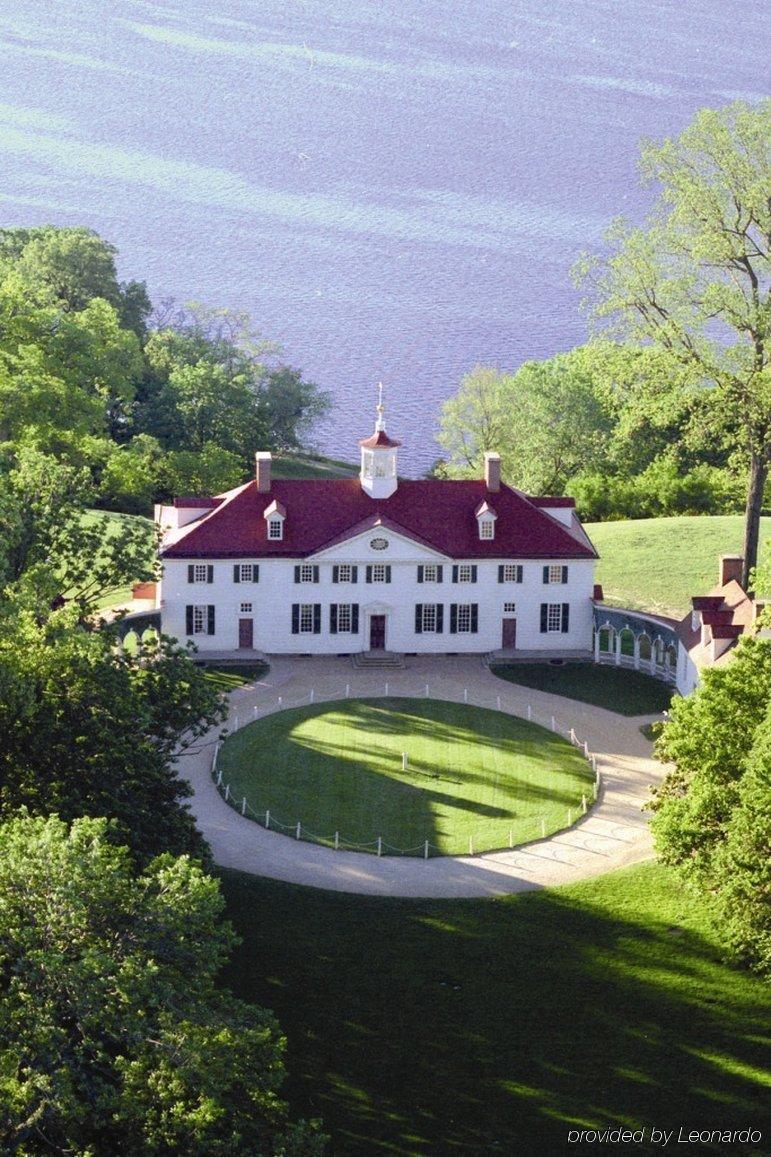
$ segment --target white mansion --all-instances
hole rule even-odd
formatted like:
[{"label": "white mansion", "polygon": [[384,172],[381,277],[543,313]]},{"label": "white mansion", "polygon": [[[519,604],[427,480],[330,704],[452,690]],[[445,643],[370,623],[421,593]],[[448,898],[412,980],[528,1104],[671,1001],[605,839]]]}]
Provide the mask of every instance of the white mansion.
[{"label": "white mansion", "polygon": [[155,508],[162,531],[161,629],[166,634],[194,641],[200,651],[333,654],[383,650],[405,653],[488,652],[503,648],[554,655],[592,650],[595,549],[580,525],[572,499],[529,497],[501,482],[499,455],[486,454],[484,480],[399,480],[397,473],[397,443],[385,433],[381,404],[374,434],[362,441],[359,478],[327,480],[273,480],[270,453],[257,453],[255,479],[215,498],[177,498],[172,505]]}]

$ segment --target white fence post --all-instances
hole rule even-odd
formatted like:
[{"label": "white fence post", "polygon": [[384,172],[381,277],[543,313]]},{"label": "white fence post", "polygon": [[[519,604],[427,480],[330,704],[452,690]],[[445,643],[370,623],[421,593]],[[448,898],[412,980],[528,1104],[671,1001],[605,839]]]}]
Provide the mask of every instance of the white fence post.
[{"label": "white fence post", "polygon": [[509,829],[509,847],[513,849],[513,833],[512,829]]},{"label": "white fence post", "polygon": [[382,837],[379,836],[377,840],[377,854],[379,858],[382,854]]},{"label": "white fence post", "polygon": [[552,714],[551,719],[551,730],[552,732],[556,732],[556,723],[555,718]]},{"label": "white fence post", "polygon": [[296,838],[298,841],[301,837],[301,825],[300,821],[298,821],[296,827]]},{"label": "white fence post", "polygon": [[334,835],[334,846],[335,850],[339,850],[339,833],[337,830]]},{"label": "white fence post", "polygon": [[464,703],[468,704],[468,688],[464,688]]},{"label": "white fence post", "polygon": [[242,816],[245,815],[246,807],[246,800],[245,795],[242,800],[242,805],[241,812]]},{"label": "white fence post", "polygon": [[226,784],[225,791],[225,802],[228,802],[229,798],[229,785]]},{"label": "white fence post", "polygon": [[315,688],[312,688],[310,692],[310,704],[314,703],[315,695]]},{"label": "white fence post", "polygon": [[389,693],[389,684],[387,680],[385,683],[385,696],[388,697]]},{"label": "white fence post", "polygon": [[350,694],[350,684],[346,683],[345,694],[345,698],[349,698]]},{"label": "white fence post", "polygon": [[282,697],[280,694],[278,697],[278,709],[280,710],[282,706]]},{"label": "white fence post", "polygon": [[499,694],[497,697],[497,710],[501,712],[501,698]]},{"label": "white fence post", "polygon": [[404,771],[408,770],[408,752],[402,752],[402,770]]},{"label": "white fence post", "polygon": [[265,823],[266,829],[270,829],[270,809],[266,809]]},{"label": "white fence post", "polygon": [[426,683],[425,688],[425,694],[428,699],[429,696],[429,685],[430,684]]},{"label": "white fence post", "polygon": [[574,729],[571,726],[569,734],[571,744],[575,745],[577,741]]},{"label": "white fence post", "polygon": [[587,810],[587,798],[585,794],[583,794],[582,797],[582,803],[583,813],[586,814]]},{"label": "white fence post", "polygon": [[528,702],[527,707],[527,717],[528,721],[532,721],[532,706]]},{"label": "white fence post", "polygon": [[239,726],[238,717],[237,713],[234,717],[234,732],[238,730]]}]

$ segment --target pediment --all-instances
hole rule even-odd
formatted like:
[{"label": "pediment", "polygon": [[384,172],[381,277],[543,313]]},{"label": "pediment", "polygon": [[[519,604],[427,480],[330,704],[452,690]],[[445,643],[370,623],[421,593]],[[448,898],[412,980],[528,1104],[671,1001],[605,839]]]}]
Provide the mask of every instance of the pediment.
[{"label": "pediment", "polygon": [[386,563],[390,561],[449,562],[449,556],[435,549],[415,536],[385,519],[374,518],[366,520],[366,525],[358,524],[308,557],[320,561],[348,561],[362,563]]}]

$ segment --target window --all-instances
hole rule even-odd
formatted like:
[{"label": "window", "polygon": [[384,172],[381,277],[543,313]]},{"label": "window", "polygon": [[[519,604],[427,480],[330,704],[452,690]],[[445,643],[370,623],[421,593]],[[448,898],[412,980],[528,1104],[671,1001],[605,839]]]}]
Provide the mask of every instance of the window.
[{"label": "window", "polygon": [[391,583],[391,564],[369,564],[366,568],[366,583]]},{"label": "window", "polygon": [[494,539],[494,521],[488,518],[488,519],[479,519],[479,538],[482,540],[490,540]]},{"label": "window", "polygon": [[233,581],[236,583],[255,583],[259,581],[259,564],[250,564],[234,564],[233,571]]},{"label": "window", "polygon": [[188,583],[213,583],[213,566],[210,564],[188,564]]},{"label": "window", "polygon": [[241,564],[239,567],[239,581],[244,583],[253,581],[253,566],[250,564]]},{"label": "window", "polygon": [[440,604],[417,604],[415,608],[415,633],[442,633],[444,620],[444,606]]},{"label": "window", "polygon": [[198,634],[215,635],[215,605],[186,605],[186,632],[187,636]]},{"label": "window", "polygon": [[560,564],[543,566],[543,582],[549,584],[556,584],[567,583],[568,579],[568,567]]},{"label": "window", "polygon": [[512,602],[505,602],[503,605],[503,614],[516,614],[516,603]]},{"label": "window", "polygon": [[321,604],[304,604],[296,603],[292,605],[291,622],[291,629],[293,634],[304,633],[320,634],[321,630]]},{"label": "window", "polygon": [[270,518],[268,522],[268,540],[282,540],[283,536],[283,519],[277,518]]},{"label": "window", "polygon": [[562,608],[561,604],[548,604],[547,621],[547,629],[549,633],[562,631]]},{"label": "window", "polygon": [[569,632],[570,607],[568,603],[554,604],[542,603],[540,609],[540,629],[541,633]]},{"label": "window", "polygon": [[426,582],[437,582],[438,580],[439,566],[430,564],[423,567],[423,580]]},{"label": "window", "polygon": [[475,583],[477,580],[477,566],[473,564],[461,564],[453,567],[453,582],[458,583]]},{"label": "window", "polygon": [[450,604],[450,633],[478,633],[478,604]]},{"label": "window", "polygon": [[365,451],[362,456],[362,473],[365,478],[373,478],[373,466],[374,454],[370,451]]},{"label": "window", "polygon": [[314,623],[314,604],[300,604],[299,617],[299,629],[300,633],[313,633]]},{"label": "window", "polygon": [[352,581],[352,566],[349,564],[342,564],[337,567],[337,581],[345,583]]},{"label": "window", "polygon": [[251,614],[252,612],[253,604],[250,602],[244,602],[240,604],[240,614]]},{"label": "window", "polygon": [[331,634],[342,633],[359,634],[359,604],[330,604],[330,630]]},{"label": "window", "polygon": [[295,583],[319,583],[319,569],[318,565],[306,564],[295,565],[294,572],[294,579]]},{"label": "window", "polygon": [[500,564],[498,570],[498,581],[501,583],[522,583],[523,579],[523,568],[521,564]]}]

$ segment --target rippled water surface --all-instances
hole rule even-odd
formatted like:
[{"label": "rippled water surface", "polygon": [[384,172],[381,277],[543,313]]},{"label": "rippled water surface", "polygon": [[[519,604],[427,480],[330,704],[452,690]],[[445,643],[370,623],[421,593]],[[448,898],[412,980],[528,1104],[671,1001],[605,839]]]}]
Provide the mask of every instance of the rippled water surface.
[{"label": "rippled water surface", "polygon": [[356,439],[370,430],[376,380],[386,382],[390,429],[405,439],[404,467],[416,474],[438,455],[433,438],[439,404],[477,361],[513,368],[526,358],[547,356],[583,340],[585,329],[568,271],[580,249],[597,245],[612,215],[642,213],[649,195],[636,184],[635,162],[639,138],[678,131],[698,107],[762,95],[768,72],[769,28],[765,3],[709,0],[481,0],[473,4],[432,0],[171,0],[158,4],[126,0],[7,0],[0,8],[0,201],[4,223],[89,223],[119,247],[121,276],[146,278],[153,297],[193,298],[249,310],[263,334],[282,342],[288,359],[334,393],[335,417],[318,436],[324,450],[350,458]]}]

